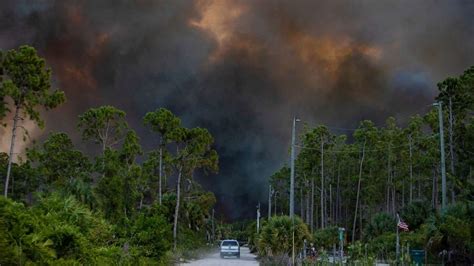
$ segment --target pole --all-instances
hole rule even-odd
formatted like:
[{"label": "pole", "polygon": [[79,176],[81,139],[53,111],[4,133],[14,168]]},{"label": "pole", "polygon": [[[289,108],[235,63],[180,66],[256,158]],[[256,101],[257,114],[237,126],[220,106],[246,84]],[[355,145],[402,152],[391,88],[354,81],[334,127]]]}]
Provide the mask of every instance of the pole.
[{"label": "pole", "polygon": [[400,221],[400,219],[398,214],[397,212],[397,217],[396,234],[396,265],[398,265],[400,252],[399,235],[399,229],[398,225]]},{"label": "pole", "polygon": [[296,117],[294,117],[293,122],[292,129],[291,150],[291,155],[290,164],[291,168],[290,175],[290,205],[289,210],[290,208],[290,213],[289,215],[291,219],[293,219],[294,213],[294,181],[295,167],[294,163],[295,157],[295,141],[296,121]]},{"label": "pole", "polygon": [[268,219],[272,218],[271,217],[271,212],[272,204],[271,200],[272,196],[272,187],[270,183],[269,188],[268,203]]},{"label": "pole", "polygon": [[216,210],[212,209],[212,242],[216,241],[215,240],[215,220],[214,222],[215,211]]},{"label": "pole", "polygon": [[339,235],[339,252],[340,262],[341,266],[343,262],[343,256],[344,240],[344,236],[345,228],[338,227]]},{"label": "pole", "polygon": [[441,162],[442,186],[442,211],[444,211],[446,207],[446,177],[445,158],[444,137],[443,115],[442,112],[442,103],[441,101],[436,104],[438,107],[439,123],[440,143]]},{"label": "pole", "polygon": [[292,130],[291,151],[291,159],[290,163],[291,167],[290,176],[290,217],[292,221],[292,265],[295,265],[295,260],[294,231],[294,186],[295,164],[294,165],[295,158],[295,144],[296,126],[296,122],[300,120],[295,117],[294,117],[293,121]]}]

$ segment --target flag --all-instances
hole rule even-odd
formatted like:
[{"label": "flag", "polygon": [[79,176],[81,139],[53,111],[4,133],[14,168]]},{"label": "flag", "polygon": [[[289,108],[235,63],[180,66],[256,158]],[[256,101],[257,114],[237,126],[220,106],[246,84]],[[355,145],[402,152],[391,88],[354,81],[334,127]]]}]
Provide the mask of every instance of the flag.
[{"label": "flag", "polygon": [[409,229],[408,225],[399,218],[398,221],[398,225],[397,223],[398,228],[399,228],[404,231],[409,231]]}]

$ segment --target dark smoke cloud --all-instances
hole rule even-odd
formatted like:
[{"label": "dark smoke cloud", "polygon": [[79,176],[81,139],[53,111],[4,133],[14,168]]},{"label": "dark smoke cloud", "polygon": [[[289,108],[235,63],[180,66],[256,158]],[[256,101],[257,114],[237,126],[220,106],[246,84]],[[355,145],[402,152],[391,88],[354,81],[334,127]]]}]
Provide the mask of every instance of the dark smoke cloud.
[{"label": "dark smoke cloud", "polygon": [[141,124],[143,114],[164,105],[182,117],[186,125],[208,127],[216,138],[216,145],[221,157],[221,170],[218,175],[199,178],[206,188],[213,190],[219,198],[220,210],[230,218],[251,217],[257,201],[266,201],[266,178],[287,160],[288,141],[292,116],[296,114],[308,122],[353,127],[361,119],[370,118],[381,124],[389,114],[405,120],[411,114],[427,110],[421,107],[431,102],[436,92],[435,83],[447,76],[458,74],[474,62],[474,2],[466,0],[446,1],[379,1],[375,0],[329,1],[173,1],[127,0],[89,1],[5,0],[0,3],[0,49],[10,49],[22,44],[34,44],[52,67],[56,85],[67,92],[68,102],[57,111],[48,113],[47,130],[63,130],[75,135],[76,116],[91,106],[111,104],[126,110],[130,122],[142,136],[145,149],[152,149],[158,142]]}]

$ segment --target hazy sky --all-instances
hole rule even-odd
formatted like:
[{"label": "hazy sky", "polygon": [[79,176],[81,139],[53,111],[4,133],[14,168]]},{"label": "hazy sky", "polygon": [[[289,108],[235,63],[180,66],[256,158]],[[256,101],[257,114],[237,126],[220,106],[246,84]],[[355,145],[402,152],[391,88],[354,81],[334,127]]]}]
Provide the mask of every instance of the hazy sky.
[{"label": "hazy sky", "polygon": [[[436,93],[436,83],[449,75],[457,75],[474,63],[474,0],[437,1],[387,0],[330,0],[324,1],[236,0],[192,1],[123,0],[91,1],[1,0],[0,5],[0,49],[4,50],[27,44],[34,45],[52,68],[55,86],[65,90],[68,100],[65,105],[47,114],[46,130],[40,131],[29,125],[35,138],[40,138],[52,130],[69,132],[74,137],[77,145],[90,151],[92,146],[82,144],[75,132],[77,116],[88,108],[108,104],[126,110],[128,122],[141,134],[145,151],[154,148],[159,141],[143,127],[141,119],[146,112],[166,106],[182,118],[186,126],[208,127],[216,140],[216,147],[221,157],[221,170],[218,175],[198,178],[205,187],[215,192],[220,201],[219,210],[229,217],[251,216],[258,200],[266,201],[267,177],[287,161],[291,120],[295,114],[310,123],[326,123],[333,126],[356,127],[360,119],[374,119],[379,126],[390,115],[403,120],[416,113],[424,112]],[[0,146],[4,151],[8,145],[9,133],[1,132]]]}]

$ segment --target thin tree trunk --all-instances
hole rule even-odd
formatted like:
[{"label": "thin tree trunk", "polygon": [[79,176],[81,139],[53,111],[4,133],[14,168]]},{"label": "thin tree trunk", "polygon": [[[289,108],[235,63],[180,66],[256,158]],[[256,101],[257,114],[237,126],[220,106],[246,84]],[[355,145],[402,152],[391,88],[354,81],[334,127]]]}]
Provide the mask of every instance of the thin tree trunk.
[{"label": "thin tree trunk", "polygon": [[314,180],[314,176],[312,176],[311,183],[311,210],[310,221],[310,225],[311,233],[313,233],[314,227],[314,187],[315,189]]},{"label": "thin tree trunk", "polygon": [[339,224],[340,218],[340,182],[340,163],[338,163],[337,183],[336,192],[336,211],[335,220],[337,224]]},{"label": "thin tree trunk", "polygon": [[303,186],[301,186],[300,189],[300,216],[303,221],[304,221],[304,197]]},{"label": "thin tree trunk", "polygon": [[[306,195],[305,199],[306,197],[306,223],[309,225],[311,221],[310,216],[311,211],[310,204],[310,195],[309,191],[307,191]],[[305,182],[307,183],[306,187],[306,189],[308,185],[308,181]]]},{"label": "thin tree trunk", "polygon": [[402,209],[405,205],[405,182],[406,181],[402,180],[402,194],[401,203]]},{"label": "thin tree trunk", "polygon": [[269,187],[268,202],[268,219],[272,218],[271,217],[272,207],[272,187],[270,183]]},{"label": "thin tree trunk", "polygon": [[329,213],[330,221],[329,225],[333,224],[334,219],[333,215],[334,215],[333,209],[332,194],[332,185],[330,182],[329,187]]},{"label": "thin tree trunk", "polygon": [[277,195],[277,191],[275,191],[274,202],[274,215],[278,215],[277,212],[277,199],[278,201]]},{"label": "thin tree trunk", "polygon": [[19,116],[19,112],[21,107],[20,105],[16,105],[15,112],[13,120],[12,135],[10,149],[9,154],[9,158],[7,170],[7,176],[6,174],[4,193],[5,198],[7,198],[8,194],[9,183],[11,172],[12,165],[14,154],[14,148],[16,136],[16,132],[18,124]]},{"label": "thin tree trunk", "polygon": [[[421,181],[422,180],[418,180],[418,200],[421,200]],[[419,177],[417,178],[419,179]]]},{"label": "thin tree trunk", "polygon": [[162,174],[163,170],[162,165],[163,153],[162,155],[163,149],[163,145],[160,145],[160,151],[159,157],[160,155],[159,162],[159,186],[158,190],[159,198],[159,205],[162,205]]},{"label": "thin tree trunk", "polygon": [[391,158],[391,147],[389,144],[388,151],[387,170],[387,185],[386,204],[386,209],[387,213],[391,213],[390,210],[390,192],[392,175]]},{"label": "thin tree trunk", "polygon": [[412,151],[412,137],[410,133],[409,138],[409,152],[410,170],[410,174],[409,191],[409,203],[412,203],[413,199],[413,168]]},{"label": "thin tree trunk", "polygon": [[176,204],[174,217],[173,234],[174,245],[173,246],[175,251],[177,247],[177,235],[178,219],[180,203],[180,187],[181,183],[182,169],[179,169],[178,174],[177,184],[176,197]]},{"label": "thin tree trunk", "polygon": [[453,128],[454,120],[452,108],[452,99],[453,98],[449,97],[449,134],[450,158],[451,156],[450,165],[452,177],[451,184],[451,193],[452,203],[456,202],[455,201],[454,181],[455,171],[455,156],[454,152],[453,133],[454,135]]},{"label": "thin tree trunk", "polygon": [[325,225],[325,217],[324,196],[324,150],[323,137],[321,137],[321,142],[320,140],[321,146],[321,181],[320,196],[321,216],[321,228],[324,229]]},{"label": "thin tree trunk", "polygon": [[395,216],[396,214],[396,205],[395,207],[396,199],[396,194],[394,182],[395,173],[393,173],[391,178],[391,182],[392,198],[392,215]]},{"label": "thin tree trunk", "polygon": [[365,156],[365,149],[366,141],[365,139],[362,150],[362,154],[359,166],[359,176],[357,189],[356,204],[355,209],[353,226],[352,231],[352,242],[356,241],[355,240],[355,233],[357,217],[358,210],[359,204],[360,191],[361,187],[362,169]]},{"label": "thin tree trunk", "polygon": [[359,212],[360,216],[359,214],[359,239],[362,239],[362,234],[363,222],[362,224],[363,220],[363,208],[362,208],[363,206],[361,201],[361,206]]}]

